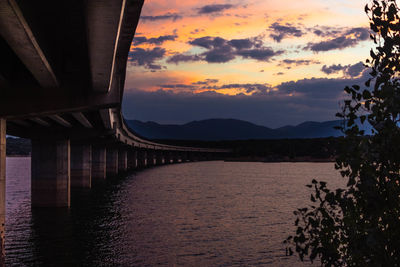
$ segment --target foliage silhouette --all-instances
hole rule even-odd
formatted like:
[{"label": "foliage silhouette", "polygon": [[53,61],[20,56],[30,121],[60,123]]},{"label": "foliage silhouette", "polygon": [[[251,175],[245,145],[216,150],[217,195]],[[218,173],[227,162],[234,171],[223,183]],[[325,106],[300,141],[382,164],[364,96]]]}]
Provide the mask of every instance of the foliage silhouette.
[{"label": "foliage silhouette", "polygon": [[[342,112],[336,115],[344,120],[340,128],[345,134],[343,141],[346,149],[337,157],[335,167],[347,181],[347,185],[344,189],[330,190],[325,182],[312,181],[308,186],[314,190],[310,197],[311,205],[294,212],[297,217],[295,224],[297,228],[294,236],[289,236],[286,241],[288,254],[297,253],[302,261],[307,257],[312,261],[318,258],[323,266],[400,266],[400,130],[398,126],[400,118],[400,24],[399,9],[395,0],[379,0],[366,5],[365,10],[370,20],[371,38],[377,46],[370,53],[371,59],[366,61],[366,67],[370,67],[370,77],[366,82],[364,91],[357,84],[344,89],[349,98],[344,101]],[[373,134],[367,137],[354,122],[358,118],[363,122],[367,121],[373,126]]]}]

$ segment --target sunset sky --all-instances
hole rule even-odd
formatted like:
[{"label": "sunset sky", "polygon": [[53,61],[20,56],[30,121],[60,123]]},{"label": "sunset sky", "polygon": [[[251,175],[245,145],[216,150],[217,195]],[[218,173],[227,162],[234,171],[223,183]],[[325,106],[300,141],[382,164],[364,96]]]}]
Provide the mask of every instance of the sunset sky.
[{"label": "sunset sky", "polygon": [[363,10],[367,1],[359,0],[254,0],[196,1],[146,0],[131,49],[127,69],[123,109],[126,118],[163,123],[184,123],[194,120],[213,118],[232,118],[245,120],[272,128],[290,124],[295,125],[305,121],[318,121],[333,120],[343,96],[343,86],[362,82],[367,75],[362,63],[366,59],[373,44],[369,37],[368,19]]}]

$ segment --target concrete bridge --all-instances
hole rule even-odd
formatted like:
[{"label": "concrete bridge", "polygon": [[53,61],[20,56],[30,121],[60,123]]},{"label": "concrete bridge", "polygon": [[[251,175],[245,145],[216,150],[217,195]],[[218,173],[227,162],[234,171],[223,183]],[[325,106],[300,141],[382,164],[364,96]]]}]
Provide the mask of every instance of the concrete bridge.
[{"label": "concrete bridge", "polygon": [[140,137],[127,127],[121,112],[121,108],[128,55],[144,0],[56,0],[0,0],[0,231],[2,259],[4,265],[5,182],[6,134],[32,139],[32,188],[32,207],[69,207],[71,188],[90,188],[93,182],[122,174],[130,170],[158,165],[198,160],[203,160],[219,158],[229,151],[223,150],[174,146],[157,143]]}]

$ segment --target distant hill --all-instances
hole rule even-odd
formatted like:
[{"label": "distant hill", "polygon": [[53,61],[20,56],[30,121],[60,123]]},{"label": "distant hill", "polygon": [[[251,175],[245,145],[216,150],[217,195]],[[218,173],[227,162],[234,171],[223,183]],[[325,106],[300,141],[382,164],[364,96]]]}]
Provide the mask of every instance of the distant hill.
[{"label": "distant hill", "polygon": [[333,137],[342,136],[341,132],[332,127],[340,125],[340,121],[312,122],[305,122],[295,126],[286,126],[275,129],[257,125],[246,121],[231,119],[210,119],[206,120],[196,121],[181,125],[163,125],[153,122],[143,122],[136,120],[128,120],[127,122],[130,128],[140,135],[147,138],[154,139],[198,140],[212,141],[223,140],[237,140],[260,139],[275,139],[316,138]]}]

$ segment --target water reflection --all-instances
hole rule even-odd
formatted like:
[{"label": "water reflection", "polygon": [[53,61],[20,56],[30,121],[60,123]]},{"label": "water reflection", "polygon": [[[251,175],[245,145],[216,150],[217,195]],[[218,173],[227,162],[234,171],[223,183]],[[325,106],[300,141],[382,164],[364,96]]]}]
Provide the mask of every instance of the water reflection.
[{"label": "water reflection", "polygon": [[[333,164],[245,163],[204,162],[165,166],[147,170],[123,179],[108,180],[90,190],[76,191],[71,196],[71,209],[30,209],[29,159],[8,159],[7,188],[7,225],[6,234],[7,264],[11,266],[105,266],[230,266],[257,265],[284,266],[293,265],[300,266],[296,258],[285,257],[282,241],[294,227],[292,211],[308,200],[307,189],[304,185],[317,176],[338,183],[338,176],[333,169]],[[16,171],[12,166],[24,166]]]}]

